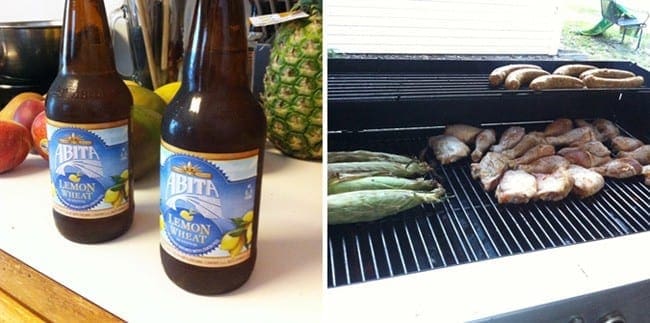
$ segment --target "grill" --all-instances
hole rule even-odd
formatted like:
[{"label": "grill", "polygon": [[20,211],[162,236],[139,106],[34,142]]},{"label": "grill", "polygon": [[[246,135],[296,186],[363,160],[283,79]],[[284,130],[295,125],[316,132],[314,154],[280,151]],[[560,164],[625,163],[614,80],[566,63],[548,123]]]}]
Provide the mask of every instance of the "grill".
[{"label": "grill", "polygon": [[[336,287],[495,258],[621,236],[650,230],[650,189],[638,178],[622,180],[607,179],[605,187],[595,196],[582,200],[570,197],[558,202],[535,202],[522,205],[498,205],[492,193],[485,193],[479,183],[471,178],[468,160],[438,167],[428,176],[438,178],[451,197],[443,203],[421,206],[382,220],[368,223],[328,226],[328,287]],[[510,125],[522,125],[529,131],[541,129],[555,118],[564,117],[592,119],[598,117],[608,118],[616,123],[623,134],[650,142],[650,132],[644,125],[650,115],[646,103],[649,97],[647,88],[628,90],[557,90],[539,93],[526,90],[512,91],[490,89],[486,83],[488,73],[495,67],[508,62],[462,62],[330,60],[328,82],[328,151],[366,149],[416,156],[427,144],[427,138],[442,132],[445,124],[461,122],[497,130],[498,135]],[[647,72],[630,63],[620,62],[600,62],[598,66],[634,68],[636,73],[647,77]],[[551,69],[563,62],[538,62],[546,69]]]}]

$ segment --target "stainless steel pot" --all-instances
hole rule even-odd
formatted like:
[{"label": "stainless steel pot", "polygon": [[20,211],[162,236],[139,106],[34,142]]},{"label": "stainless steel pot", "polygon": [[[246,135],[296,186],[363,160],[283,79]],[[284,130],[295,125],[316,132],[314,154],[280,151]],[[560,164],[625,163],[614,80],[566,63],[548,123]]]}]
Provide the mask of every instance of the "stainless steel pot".
[{"label": "stainless steel pot", "polygon": [[31,21],[27,22],[14,22],[0,23],[0,83],[11,84],[40,84],[52,82],[57,73],[59,58],[59,53],[62,25],[60,21]]}]

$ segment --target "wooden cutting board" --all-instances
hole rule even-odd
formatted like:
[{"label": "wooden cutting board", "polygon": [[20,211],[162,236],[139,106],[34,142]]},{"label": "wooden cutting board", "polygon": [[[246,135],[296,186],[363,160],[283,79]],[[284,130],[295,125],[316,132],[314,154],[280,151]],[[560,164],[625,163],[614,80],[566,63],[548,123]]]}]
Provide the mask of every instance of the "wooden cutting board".
[{"label": "wooden cutting board", "polygon": [[121,319],[32,268],[0,249],[0,322],[126,322]]}]

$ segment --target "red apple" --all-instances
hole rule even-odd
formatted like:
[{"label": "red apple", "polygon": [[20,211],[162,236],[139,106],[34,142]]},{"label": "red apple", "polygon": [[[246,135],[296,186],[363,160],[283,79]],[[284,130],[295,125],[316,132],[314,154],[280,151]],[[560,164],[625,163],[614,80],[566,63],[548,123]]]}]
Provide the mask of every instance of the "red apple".
[{"label": "red apple", "polygon": [[44,101],[40,100],[32,99],[26,99],[19,105],[15,112],[13,116],[13,120],[23,125],[28,129],[30,129],[34,119],[40,113],[44,110]]},{"label": "red apple", "polygon": [[30,131],[21,124],[10,120],[0,120],[0,173],[3,173],[13,169],[22,163],[26,158],[31,148],[31,138]]},{"label": "red apple", "polygon": [[42,157],[46,160],[49,158],[48,153],[48,142],[46,130],[47,121],[45,111],[43,111],[37,115],[34,120],[31,127],[32,145],[33,149]]}]

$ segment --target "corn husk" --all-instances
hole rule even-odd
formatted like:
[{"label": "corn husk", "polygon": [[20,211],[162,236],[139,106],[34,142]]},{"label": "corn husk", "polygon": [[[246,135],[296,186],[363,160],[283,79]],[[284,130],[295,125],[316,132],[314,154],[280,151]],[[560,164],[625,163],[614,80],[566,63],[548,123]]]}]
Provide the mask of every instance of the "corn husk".
[{"label": "corn husk", "polygon": [[352,162],[375,161],[388,161],[406,164],[412,163],[415,159],[400,155],[382,152],[371,151],[365,150],[357,150],[353,151],[344,151],[328,152],[327,163]]},{"label": "corn husk", "polygon": [[412,208],[425,203],[435,203],[443,201],[446,195],[444,188],[438,188],[427,192],[418,192],[410,190],[396,189],[369,190],[355,191],[337,194],[328,195],[328,225],[339,224],[365,222],[377,220],[387,217]]},{"label": "corn husk", "polygon": [[365,162],[351,162],[329,163],[328,166],[328,179],[344,178],[344,177],[352,175],[361,176],[389,176],[411,178],[421,177],[432,169],[426,162],[413,162],[405,164],[387,161],[367,161]]},{"label": "corn husk", "polygon": [[420,191],[427,191],[431,190],[435,187],[436,183],[434,180],[425,180],[424,178],[412,179],[387,176],[368,176],[370,177],[365,177],[345,179],[333,179],[328,182],[328,194],[335,194],[353,191],[366,190],[389,189],[404,189]]}]

